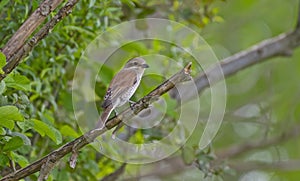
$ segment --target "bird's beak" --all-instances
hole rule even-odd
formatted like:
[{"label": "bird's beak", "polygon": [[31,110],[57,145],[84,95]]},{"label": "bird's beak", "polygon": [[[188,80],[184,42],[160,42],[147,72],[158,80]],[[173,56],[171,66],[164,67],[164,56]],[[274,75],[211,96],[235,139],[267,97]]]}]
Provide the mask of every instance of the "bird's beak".
[{"label": "bird's beak", "polygon": [[149,68],[149,65],[147,64],[142,64],[142,68]]}]

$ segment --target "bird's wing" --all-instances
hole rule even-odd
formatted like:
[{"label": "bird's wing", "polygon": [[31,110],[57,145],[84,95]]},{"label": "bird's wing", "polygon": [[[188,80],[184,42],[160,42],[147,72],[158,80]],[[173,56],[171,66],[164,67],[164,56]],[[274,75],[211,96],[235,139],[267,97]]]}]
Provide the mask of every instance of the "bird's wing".
[{"label": "bird's wing", "polygon": [[112,80],[104,98],[104,103],[103,101],[102,107],[104,108],[110,105],[112,101],[112,100],[116,99],[121,95],[135,84],[137,80],[137,73],[133,70],[124,69],[120,71],[120,72],[116,74]]}]

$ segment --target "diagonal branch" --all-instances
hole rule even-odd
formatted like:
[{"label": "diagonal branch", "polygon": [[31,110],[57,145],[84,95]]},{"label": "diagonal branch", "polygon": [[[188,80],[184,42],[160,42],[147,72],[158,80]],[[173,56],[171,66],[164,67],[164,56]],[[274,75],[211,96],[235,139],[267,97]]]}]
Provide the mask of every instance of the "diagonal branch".
[{"label": "diagonal branch", "polygon": [[[253,46],[246,50],[237,53],[229,57],[228,57],[213,65],[198,76],[194,80],[194,84],[196,85],[198,92],[202,92],[206,88],[213,85],[219,81],[224,77],[228,77],[233,75],[242,70],[256,64],[264,62],[267,60],[270,60],[270,58],[281,56],[290,56],[295,48],[297,48],[300,44],[300,27],[291,32],[284,33],[272,38],[263,41]],[[182,86],[180,92],[185,95],[185,99],[189,100],[198,95],[199,94],[192,94],[189,86]],[[180,100],[180,95],[175,93],[173,96],[175,99]]]},{"label": "diagonal branch", "polygon": [[105,129],[95,129],[88,132],[76,139],[62,146],[58,149],[53,151],[44,157],[37,161],[2,178],[0,181],[5,181],[18,180],[23,178],[40,170],[43,165],[50,160],[53,163],[55,163],[61,159],[61,158],[75,150],[79,150],[80,149],[94,140],[95,138],[116,126],[124,120],[128,120],[140,112],[144,109],[146,109],[149,105],[157,100],[157,98],[164,94],[174,87],[175,85],[186,81],[191,80],[190,74],[191,68],[191,62],[179,72],[175,74],[170,78],[156,88],[147,95],[141,99],[135,104],[130,108],[127,109],[118,115],[110,119],[107,123]]},{"label": "diagonal branch", "polygon": [[247,143],[234,145],[228,148],[221,150],[219,150],[216,154],[218,158],[218,162],[219,161],[230,158],[239,156],[240,155],[254,149],[261,149],[265,148],[282,143],[291,139],[294,138],[298,137],[300,134],[300,124],[298,124],[282,133],[281,135],[264,140],[248,142]]},{"label": "diagonal branch", "polygon": [[10,59],[13,55],[15,53],[22,47],[27,39],[46,18],[63,0],[44,0],[40,5],[30,16],[14,34],[6,44],[3,48],[2,51],[6,56],[7,60],[11,60]]},{"label": "diagonal branch", "polygon": [[246,172],[254,170],[265,170],[274,172],[275,171],[299,171],[300,167],[300,160],[286,160],[282,161],[275,161],[270,163],[268,162],[255,161],[239,162],[229,163],[229,166],[233,169],[240,172]]},{"label": "diagonal branch", "polygon": [[[65,16],[69,15],[76,4],[79,0],[69,0],[50,21],[45,24],[26,44],[22,44],[21,48],[15,49],[10,48],[10,42],[3,51],[5,50],[7,55],[7,62],[5,66],[3,68],[4,74],[0,74],[0,81],[4,79],[11,71],[15,69],[25,56],[27,56],[29,52],[31,52],[36,45],[43,39],[47,36],[49,32],[53,29],[56,24],[62,20]],[[15,50],[11,56],[10,54],[12,50]]]}]

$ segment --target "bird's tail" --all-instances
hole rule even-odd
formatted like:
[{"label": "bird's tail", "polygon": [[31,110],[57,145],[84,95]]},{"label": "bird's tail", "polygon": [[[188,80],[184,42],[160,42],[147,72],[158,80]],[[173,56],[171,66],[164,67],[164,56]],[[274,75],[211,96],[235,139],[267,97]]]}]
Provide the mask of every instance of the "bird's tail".
[{"label": "bird's tail", "polygon": [[100,128],[102,129],[105,125],[106,122],[110,115],[113,110],[113,109],[112,105],[109,105],[109,106],[105,108],[98,121],[96,125],[96,128]]}]

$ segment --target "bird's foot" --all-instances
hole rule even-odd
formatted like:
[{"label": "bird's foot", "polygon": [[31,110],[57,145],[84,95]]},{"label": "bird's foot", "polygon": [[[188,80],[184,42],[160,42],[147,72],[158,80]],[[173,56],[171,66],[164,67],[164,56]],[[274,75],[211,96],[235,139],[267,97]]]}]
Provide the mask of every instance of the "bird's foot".
[{"label": "bird's foot", "polygon": [[132,111],[134,107],[134,106],[136,103],[136,102],[129,100],[129,104]]}]

